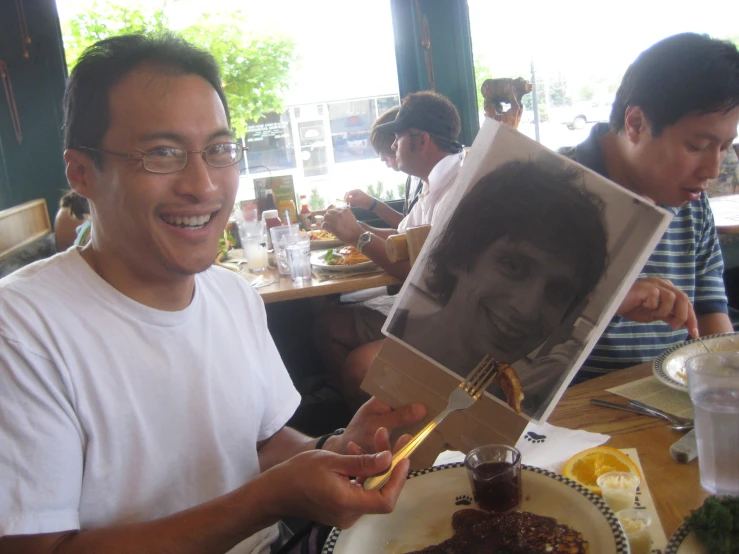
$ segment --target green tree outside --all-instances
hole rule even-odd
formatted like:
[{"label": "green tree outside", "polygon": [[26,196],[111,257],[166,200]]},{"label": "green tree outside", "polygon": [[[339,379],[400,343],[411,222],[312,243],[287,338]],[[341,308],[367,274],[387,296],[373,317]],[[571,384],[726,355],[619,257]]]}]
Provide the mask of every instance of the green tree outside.
[{"label": "green tree outside", "polygon": [[[283,98],[289,83],[290,66],[296,61],[295,44],[291,37],[278,33],[251,30],[246,16],[240,10],[227,13],[203,14],[191,25],[176,31],[189,41],[211,53],[220,64],[224,89],[229,105],[232,129],[237,137],[245,136],[247,122],[259,120],[263,114],[273,111],[279,113],[284,111]],[[171,29],[164,3],[157,3],[122,6],[123,0],[96,0],[71,18],[62,22],[62,27],[67,66],[71,69],[85,48],[99,40],[124,33],[157,32]]]}]

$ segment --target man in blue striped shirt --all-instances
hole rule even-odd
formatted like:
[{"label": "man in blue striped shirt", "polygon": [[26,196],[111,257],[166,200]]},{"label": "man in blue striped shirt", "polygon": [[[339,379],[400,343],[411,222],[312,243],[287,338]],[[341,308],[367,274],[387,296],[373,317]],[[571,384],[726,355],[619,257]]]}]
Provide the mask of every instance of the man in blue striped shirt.
[{"label": "man in blue striped shirt", "polygon": [[702,35],[686,33],[664,39],[643,52],[627,70],[616,95],[609,123],[597,124],[583,143],[560,152],[626,188],[649,199],[673,212],[675,216],[616,315],[607,327],[578,376],[579,380],[651,360],[664,350],[692,336],[729,332],[733,330],[727,312],[727,301],[722,278],[723,263],[712,215],[705,192],[708,180],[718,176],[721,162],[736,136],[739,122],[739,53],[734,45]]}]

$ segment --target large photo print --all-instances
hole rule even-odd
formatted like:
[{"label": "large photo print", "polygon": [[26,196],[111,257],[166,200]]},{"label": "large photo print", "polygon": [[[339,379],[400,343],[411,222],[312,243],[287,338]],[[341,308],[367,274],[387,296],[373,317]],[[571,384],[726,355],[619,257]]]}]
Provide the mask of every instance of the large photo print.
[{"label": "large photo print", "polygon": [[[545,419],[600,335],[669,222],[669,214],[598,175],[553,152],[504,125],[487,119],[462,167],[456,193],[432,231],[384,326],[386,334],[462,380],[488,353],[501,362],[512,365],[524,392],[522,411],[531,420]],[[504,393],[496,383],[487,392],[498,401],[505,402]]]}]

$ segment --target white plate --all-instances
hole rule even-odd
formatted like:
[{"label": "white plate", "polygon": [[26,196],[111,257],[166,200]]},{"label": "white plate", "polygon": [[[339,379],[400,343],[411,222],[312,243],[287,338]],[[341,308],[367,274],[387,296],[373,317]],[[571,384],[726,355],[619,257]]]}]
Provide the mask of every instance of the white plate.
[{"label": "white plate", "polygon": [[[675,346],[665,351],[653,361],[653,374],[664,384],[675,389],[687,392],[687,378],[685,374],[685,363],[689,358],[698,354],[706,353],[706,350],[698,340],[694,339]],[[739,333],[728,333],[703,337],[702,339],[706,346],[713,352],[739,352]]]},{"label": "white plate", "polygon": [[707,550],[698,540],[687,523],[683,522],[669,539],[665,549],[664,554],[709,554]]},{"label": "white plate", "polygon": [[[452,536],[451,517],[457,510],[474,506],[466,470],[461,462],[417,471],[410,474],[393,513],[385,515],[367,515],[360,518],[354,526],[344,531],[333,529],[321,554],[398,554],[420,549],[443,541]],[[581,532],[589,544],[588,552],[594,554],[629,554],[629,548],[625,535],[615,515],[602,499],[578,484],[560,475],[538,468],[522,465],[523,497],[522,509],[539,515],[553,517],[560,523],[568,525]]]},{"label": "white plate", "polygon": [[372,261],[349,265],[330,265],[325,259],[326,251],[316,251],[311,253],[311,264],[315,267],[334,272],[344,272],[363,271],[377,267],[377,265]]},{"label": "white plate", "polygon": [[310,250],[318,250],[331,248],[344,245],[344,243],[338,239],[333,240],[310,240]]}]

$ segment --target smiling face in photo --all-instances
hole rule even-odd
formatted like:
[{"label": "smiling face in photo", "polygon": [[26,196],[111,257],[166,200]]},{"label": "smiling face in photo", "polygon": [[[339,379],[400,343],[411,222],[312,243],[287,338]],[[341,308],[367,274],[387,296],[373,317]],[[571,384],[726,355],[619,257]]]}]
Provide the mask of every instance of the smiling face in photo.
[{"label": "smiling face in photo", "polygon": [[580,283],[572,266],[560,256],[547,252],[524,240],[515,241],[504,236],[492,244],[482,253],[469,271],[457,270],[457,286],[443,309],[450,321],[458,323],[458,335],[474,358],[480,359],[489,353],[502,362],[513,363],[542,345],[561,321],[577,294]]}]

